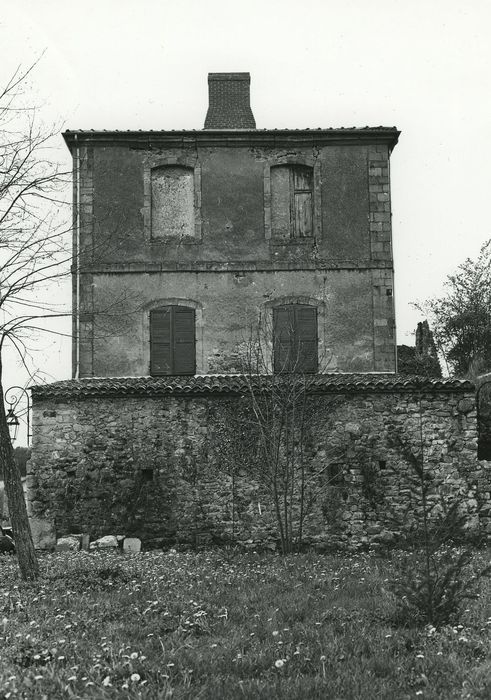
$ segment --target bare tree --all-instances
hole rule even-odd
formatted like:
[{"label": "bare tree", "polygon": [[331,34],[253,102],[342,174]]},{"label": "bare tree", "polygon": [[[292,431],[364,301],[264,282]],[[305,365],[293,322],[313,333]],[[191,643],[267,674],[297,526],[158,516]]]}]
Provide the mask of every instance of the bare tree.
[{"label": "bare tree", "polygon": [[[110,232],[109,239],[75,250],[72,255],[71,242],[72,223],[67,193],[72,171],[64,171],[55,160],[53,153],[58,128],[39,125],[38,107],[24,104],[28,78],[35,65],[24,71],[18,69],[0,93],[0,394],[3,399],[2,368],[6,347],[14,347],[29,376],[34,378],[26,362],[31,349],[31,341],[40,331],[71,337],[71,333],[60,330],[55,321],[72,316],[70,294],[60,294],[63,283],[73,273],[78,275],[85,264],[107,254],[111,247],[119,244],[120,228]],[[4,403],[0,400],[0,458],[5,480],[5,488],[22,577],[27,579],[37,578],[38,568],[24,498],[20,473],[15,463],[6,420]],[[130,296],[124,289],[119,293],[106,296],[102,305],[79,308],[75,313],[88,315],[95,326],[95,316],[99,318],[96,331],[92,331],[91,338],[112,337],[125,332],[128,319],[141,308],[140,298],[133,291]]]},{"label": "bare tree", "polygon": [[[4,351],[9,344],[15,348],[25,365],[27,349],[26,341],[36,330],[44,330],[45,320],[68,315],[69,310],[48,302],[44,291],[68,274],[70,257],[67,247],[67,234],[70,227],[66,226],[60,213],[65,203],[63,196],[68,174],[63,172],[52,157],[51,143],[57,129],[39,126],[37,108],[23,105],[25,89],[32,67],[25,71],[18,69],[0,93],[0,392],[3,400],[2,374]],[[35,579],[39,572],[24,499],[20,472],[15,463],[2,399],[0,403],[0,459],[5,481],[5,486],[21,575],[25,579]]]},{"label": "bare tree", "polygon": [[[330,364],[325,356],[305,364],[305,347],[300,343],[290,343],[289,351],[279,351],[275,343],[282,343],[284,339],[273,326],[274,322],[262,318],[251,330],[249,339],[242,344],[240,360],[235,359],[246,385],[245,402],[238,406],[231,403],[224,419],[228,426],[218,425],[224,465],[234,478],[238,460],[268,496],[273,509],[281,552],[287,554],[302,546],[305,523],[322,491],[335,479],[336,465],[342,461],[342,448],[338,445],[329,447],[321,464],[315,463],[309,450],[310,436],[315,427],[318,400],[314,392],[320,376],[312,369],[324,369]],[[326,397],[324,404],[330,407],[333,416],[339,401],[334,397]],[[283,326],[283,333],[291,339],[294,335],[293,329]],[[323,413],[324,424],[330,419]]]}]

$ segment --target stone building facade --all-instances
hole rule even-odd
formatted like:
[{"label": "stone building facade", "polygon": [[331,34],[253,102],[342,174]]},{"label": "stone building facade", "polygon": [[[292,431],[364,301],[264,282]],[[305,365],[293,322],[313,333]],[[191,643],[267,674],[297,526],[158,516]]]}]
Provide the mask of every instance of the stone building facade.
[{"label": "stone building facade", "polygon": [[[73,284],[73,377],[197,374],[237,371],[237,352],[258,324],[268,328],[270,345],[276,309],[302,306],[311,318],[311,335],[316,344],[317,366],[323,371],[395,371],[396,358],[391,233],[389,157],[400,133],[394,128],[271,130],[256,129],[249,101],[249,74],[238,73],[209,75],[210,103],[203,131],[68,131],[63,135],[73,157],[75,254]],[[181,365],[177,357],[187,356]]]},{"label": "stone building facade", "polygon": [[[88,530],[94,536],[118,533],[142,537],[145,546],[246,542],[274,546],[278,536],[271,501],[250,458],[257,454],[253,441],[244,445],[232,419],[248,408],[251,359],[261,359],[256,376],[309,376],[308,400],[315,407],[307,427],[305,465],[318,498],[313,497],[301,540],[321,548],[393,543],[419,511],[408,484],[410,453],[422,458],[442,493],[460,494],[478,529],[490,533],[490,479],[486,463],[477,461],[477,421],[473,386],[467,381],[397,376],[393,284],[389,158],[400,133],[394,128],[257,130],[249,99],[249,74],[234,73],[209,75],[210,103],[203,131],[67,131],[64,136],[74,161],[73,379],[33,388],[33,451],[28,479],[29,512],[35,523],[53,522],[59,535]],[[338,456],[334,465],[329,456],[334,448]]]},{"label": "stone building facade", "polygon": [[[220,543],[275,547],[278,535],[271,499],[260,480],[254,479],[232,443],[223,439],[223,419],[238,411],[248,392],[243,376],[214,377],[130,378],[71,380],[33,389],[37,417],[34,468],[29,481],[31,515],[54,520],[58,532],[89,532],[94,536],[118,533],[140,537],[146,547]],[[423,454],[424,468],[434,481],[433,494],[458,495],[471,517],[473,533],[491,533],[490,482],[486,464],[476,462],[476,416],[473,385],[463,380],[416,379],[394,375],[330,375],[320,375],[310,389],[315,393],[315,417],[305,441],[309,474],[316,478],[305,502],[315,490],[316,495],[303,527],[303,544],[325,549],[393,544],[417,519],[421,501],[415,490],[408,453]],[[325,469],[334,448],[339,460]]]}]

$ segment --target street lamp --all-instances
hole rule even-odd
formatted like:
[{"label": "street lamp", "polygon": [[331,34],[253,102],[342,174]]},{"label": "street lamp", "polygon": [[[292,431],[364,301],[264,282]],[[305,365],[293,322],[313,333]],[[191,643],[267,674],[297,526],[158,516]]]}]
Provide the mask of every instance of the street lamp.
[{"label": "street lamp", "polygon": [[16,410],[21,400],[22,396],[25,396],[27,406],[26,411],[27,437],[27,446],[29,446],[30,434],[30,411],[31,407],[29,394],[25,389],[19,386],[12,386],[6,390],[4,395],[5,403],[8,404],[8,409],[6,415],[6,421],[9,431],[11,441],[12,445],[16,439],[20,423]]},{"label": "street lamp", "polygon": [[9,408],[6,415],[6,422],[9,430],[10,438],[12,445],[16,439],[19,426],[19,421],[11,406]]}]

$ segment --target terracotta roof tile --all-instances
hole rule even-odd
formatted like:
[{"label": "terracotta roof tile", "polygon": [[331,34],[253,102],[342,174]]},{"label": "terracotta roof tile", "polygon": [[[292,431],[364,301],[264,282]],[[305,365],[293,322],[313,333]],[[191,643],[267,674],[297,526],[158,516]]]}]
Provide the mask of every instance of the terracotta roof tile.
[{"label": "terracotta roof tile", "polygon": [[[50,398],[84,398],[110,396],[125,396],[140,395],[155,396],[175,394],[203,395],[213,393],[230,393],[237,394],[246,393],[248,389],[248,379],[243,375],[199,375],[195,376],[152,377],[116,377],[73,379],[31,387],[34,401]],[[439,379],[414,376],[378,373],[368,374],[350,374],[332,373],[309,376],[308,381],[309,390],[313,392],[339,393],[352,392],[359,393],[413,391],[417,390],[430,391],[471,391],[475,386],[467,380],[455,379]],[[271,375],[252,379],[258,387],[266,388],[272,379]]]}]

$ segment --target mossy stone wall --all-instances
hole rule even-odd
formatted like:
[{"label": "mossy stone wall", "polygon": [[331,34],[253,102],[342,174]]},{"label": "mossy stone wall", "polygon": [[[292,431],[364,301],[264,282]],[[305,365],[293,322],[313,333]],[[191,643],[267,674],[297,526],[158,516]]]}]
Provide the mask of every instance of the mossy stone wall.
[{"label": "mossy stone wall", "polygon": [[[181,544],[244,543],[274,547],[278,539],[270,495],[248,467],[256,448],[241,441],[240,430],[230,430],[230,417],[244,409],[246,397],[210,393],[205,395],[113,396],[34,399],[34,453],[29,463],[28,488],[29,511],[32,517],[54,519],[58,535],[83,531],[95,536],[118,534],[140,537],[146,547]],[[411,527],[418,510],[410,484],[410,466],[406,453],[423,454],[425,467],[440,492],[460,494],[470,512],[479,505],[480,515],[473,524],[491,535],[490,463],[478,462],[475,401],[470,391],[393,392],[352,392],[335,396],[322,392],[312,398],[316,411],[305,440],[306,461],[311,478],[308,514],[304,526],[304,541],[321,549],[336,547],[351,549],[370,544],[395,542],[403,527]]]}]

